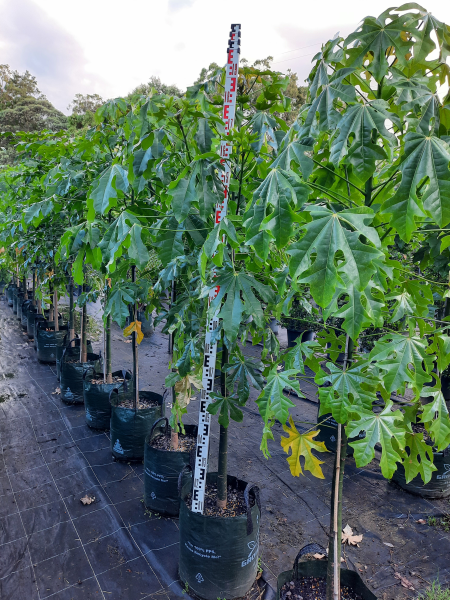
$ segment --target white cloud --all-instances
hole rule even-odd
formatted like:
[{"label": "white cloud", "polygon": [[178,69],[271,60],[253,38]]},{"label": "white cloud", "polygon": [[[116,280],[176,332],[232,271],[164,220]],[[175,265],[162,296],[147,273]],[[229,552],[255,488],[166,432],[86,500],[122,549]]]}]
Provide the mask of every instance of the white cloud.
[{"label": "white cloud", "polygon": [[[2,62],[10,62],[12,67],[34,71],[43,90],[59,108],[64,108],[76,92],[96,92],[105,97],[123,95],[156,74],[166,83],[186,87],[196,79],[201,69],[213,62],[224,63],[230,23],[242,23],[242,56],[252,61],[270,55],[274,56],[274,67],[284,71],[290,68],[298,72],[302,82],[309,72],[311,60],[320,45],[338,31],[344,35],[355,29],[368,12],[377,15],[393,4],[388,0],[372,0],[370,7],[356,0],[339,3],[334,0],[324,0],[320,3],[292,0],[228,0],[225,4],[220,0],[129,0],[125,3],[114,0],[0,0],[1,43],[7,42],[7,51],[2,50]],[[428,0],[426,5],[441,20],[450,23],[450,3],[439,0]],[[6,14],[2,7],[8,7]]]}]

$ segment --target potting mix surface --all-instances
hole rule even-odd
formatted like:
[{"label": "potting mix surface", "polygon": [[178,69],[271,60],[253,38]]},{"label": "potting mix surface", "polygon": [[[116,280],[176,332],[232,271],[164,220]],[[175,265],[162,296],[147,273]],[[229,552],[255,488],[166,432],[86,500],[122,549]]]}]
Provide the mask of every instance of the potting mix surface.
[{"label": "potting mix surface", "polygon": [[[204,512],[203,514],[207,516],[228,518],[229,517],[236,517],[247,513],[247,509],[244,497],[244,492],[236,489],[230,486],[227,489],[227,504],[225,508],[219,508],[217,505],[217,486],[214,484],[207,484],[205,489]],[[191,509],[192,503],[192,496],[190,493],[186,499],[186,504],[190,510]],[[255,503],[251,500],[250,507]]]},{"label": "potting mix surface", "polygon": [[170,434],[168,435],[160,435],[153,438],[150,445],[157,449],[175,452],[190,452],[195,449],[197,440],[196,437],[180,434],[178,436],[178,448],[172,448],[171,443],[171,438]]},{"label": "potting mix surface", "polygon": [[[321,577],[305,577],[301,579],[288,582],[281,589],[280,600],[326,600],[326,579]],[[361,596],[355,593],[345,586],[341,586],[341,600],[362,600]]]},{"label": "potting mix surface", "polygon": [[[3,298],[0,302],[0,362],[2,377],[0,383],[0,600],[92,600],[135,600],[189,597],[178,580],[179,529],[177,519],[161,518],[146,511],[143,501],[143,466],[112,461],[109,434],[93,430],[86,426],[84,405],[67,406],[61,402],[55,366],[38,364],[34,348]],[[358,545],[343,545],[343,566],[357,571],[380,600],[412,598],[437,577],[443,585],[450,583],[450,532],[445,517],[450,511],[449,499],[429,500],[409,494],[381,476],[378,457],[366,468],[358,469],[350,456],[345,467],[343,526],[350,525],[354,535],[363,536]],[[333,454],[322,455],[325,480],[314,479],[308,472],[297,479],[291,476],[280,442],[283,427],[277,423],[273,429],[275,441],[268,444],[272,457],[267,461],[259,450],[263,424],[254,401],[258,394],[252,390],[241,424],[231,421],[229,429],[228,473],[260,487],[262,508],[260,538],[260,556],[263,569],[264,599],[275,598],[278,573],[291,569],[299,549],[313,541],[326,547],[330,514],[330,500]],[[168,369],[168,339],[159,329],[139,345],[140,388],[162,394]],[[302,381],[303,399],[290,395],[296,406],[292,415],[306,430],[317,421],[317,395],[313,386]],[[131,346],[117,326],[113,327],[113,370],[132,367]],[[209,470],[216,471],[219,434],[217,419],[213,418]],[[198,396],[190,402],[185,424],[197,424]],[[262,347],[247,345],[244,352],[257,357]],[[282,329],[279,341],[286,346],[285,333]],[[98,305],[88,305],[91,314],[98,310]],[[102,342],[95,343],[94,352],[101,348]]]}]

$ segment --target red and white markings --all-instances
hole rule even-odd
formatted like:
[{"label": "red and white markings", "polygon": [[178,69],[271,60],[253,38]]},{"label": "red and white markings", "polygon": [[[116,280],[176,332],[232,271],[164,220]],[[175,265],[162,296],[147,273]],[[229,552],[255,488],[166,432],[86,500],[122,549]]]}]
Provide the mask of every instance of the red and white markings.
[{"label": "red and white markings", "polygon": [[[207,461],[209,447],[211,414],[206,411],[211,402],[210,393],[214,388],[215,367],[217,351],[217,342],[211,343],[212,333],[218,328],[219,322],[217,317],[219,310],[215,314],[208,324],[205,339],[202,385],[198,425],[198,433],[194,477],[192,511],[202,513],[204,509],[204,498],[206,483]],[[234,127],[236,105],[237,85],[239,66],[241,26],[237,24],[232,24],[227,50],[228,56],[226,70],[226,76],[223,111],[223,117],[226,134],[230,133]],[[215,221],[216,225],[227,215],[228,196],[230,180],[230,165],[228,160],[231,154],[232,148],[231,144],[222,140],[220,148],[221,163],[223,167],[220,176],[224,189],[224,195],[222,203],[216,205]],[[217,296],[220,290],[220,285],[211,290],[209,297],[209,303]]]}]

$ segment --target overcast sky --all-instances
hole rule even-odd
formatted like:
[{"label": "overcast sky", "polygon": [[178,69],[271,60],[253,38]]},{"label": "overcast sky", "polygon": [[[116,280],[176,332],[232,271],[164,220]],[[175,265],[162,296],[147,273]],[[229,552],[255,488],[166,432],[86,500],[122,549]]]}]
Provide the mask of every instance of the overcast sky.
[{"label": "overcast sky", "polygon": [[[301,82],[307,77],[313,55],[320,49],[320,45],[338,31],[345,36],[356,28],[361,19],[369,14],[377,16],[393,3],[382,0],[373,0],[369,3],[358,0],[221,0],[28,0],[0,0],[0,61],[22,72],[27,69],[36,76],[41,90],[56,107],[66,113],[68,105],[76,93],[98,93],[105,99],[126,94],[139,84],[147,82],[151,75],[158,75],[163,82],[185,88],[197,78],[201,68],[213,62],[225,63],[228,32],[231,23],[242,23],[241,56],[251,61],[273,55],[273,67],[285,72],[289,68],[298,73]],[[450,2],[446,0],[427,0],[425,6],[441,20],[450,24]]]}]

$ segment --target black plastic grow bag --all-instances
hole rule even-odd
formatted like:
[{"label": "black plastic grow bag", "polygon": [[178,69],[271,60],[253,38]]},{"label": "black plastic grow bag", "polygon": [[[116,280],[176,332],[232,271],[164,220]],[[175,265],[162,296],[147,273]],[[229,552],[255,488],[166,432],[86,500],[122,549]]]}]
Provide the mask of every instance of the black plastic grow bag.
[{"label": "black plastic grow bag", "polygon": [[[336,452],[337,440],[337,428],[338,424],[331,414],[330,412],[319,417],[320,409],[320,404],[319,402],[317,421],[317,430],[319,431],[318,435],[314,438],[315,441],[324,442],[328,451],[332,452]],[[366,434],[363,430],[357,437],[351,438],[347,441],[354,442],[361,438],[365,438]],[[347,456],[353,456],[355,450],[349,444],[347,447]]]},{"label": "black plastic grow bag", "polygon": [[15,287],[13,290],[13,313],[16,314],[17,314],[17,296],[19,292],[20,291],[18,287]]},{"label": "black plastic grow bag", "polygon": [[44,315],[40,314],[36,314],[34,318],[34,331],[33,335],[34,341],[34,349],[37,350],[37,330],[38,324],[42,322],[46,322],[46,319]]},{"label": "black plastic grow bag", "polygon": [[16,289],[16,286],[13,284],[9,284],[7,288],[6,289],[6,294],[8,302],[8,306],[12,307],[13,305],[13,299],[14,289]]},{"label": "black plastic grow bag", "polygon": [[[316,552],[315,544],[309,544],[300,551],[295,560],[293,569],[288,571],[282,572],[277,579],[277,593],[276,600],[280,600],[281,588],[288,582],[297,580],[306,577],[327,577],[327,561],[323,560],[319,560],[299,562],[299,558],[304,554],[308,554],[312,552]],[[350,570],[341,568],[340,574],[341,580],[341,586],[346,586],[361,596],[362,600],[377,600],[377,598],[367,587],[358,573]]]},{"label": "black plastic grow bag", "polygon": [[[86,369],[91,368],[101,372],[102,364],[100,355],[87,352],[87,362],[79,362],[80,350],[76,348],[65,348],[61,360],[61,374],[60,378],[61,400],[67,404],[83,404],[84,400],[83,395],[83,376]],[[75,361],[77,362],[67,362],[69,361]]]},{"label": "black plastic grow bag", "polygon": [[[180,532],[180,551],[179,574],[181,581],[200,597],[209,600],[230,599],[244,596],[251,588],[256,578],[258,565],[260,516],[259,489],[255,486],[228,475],[228,484],[245,491],[247,506],[247,515],[226,518],[206,516],[200,513],[192,512],[186,505],[185,500],[192,489],[192,480],[185,482],[181,489],[179,526]],[[217,483],[217,473],[207,473],[207,483]],[[250,506],[250,493],[255,499],[254,507]]]},{"label": "black plastic grow bag", "polygon": [[93,374],[93,369],[91,368],[84,372],[84,397],[86,424],[93,429],[110,430],[111,409],[110,396],[113,389],[118,389],[119,397],[121,393],[127,393],[133,390],[133,384],[130,371],[123,370],[119,370],[112,373],[113,377],[123,377],[125,381],[118,387],[116,382],[109,384],[105,383],[93,384],[90,380]]},{"label": "black plastic grow bag", "polygon": [[62,344],[68,330],[68,324],[59,324],[59,331],[55,331],[55,323],[52,321],[38,321],[36,326],[37,348],[37,357],[40,362],[45,363],[56,363],[56,353],[57,345]]},{"label": "black plastic grow bag", "polygon": [[408,483],[406,482],[405,473],[403,465],[399,464],[397,469],[392,477],[392,481],[396,482],[402,488],[414,494],[419,495],[425,498],[442,498],[450,496],[450,446],[441,452],[433,452],[434,465],[438,468],[432,474],[431,480],[425,485],[420,475],[416,476],[413,480]]},{"label": "black plastic grow bag", "polygon": [[36,306],[31,305],[28,310],[27,313],[27,334],[30,339],[34,338],[34,328],[35,318],[38,313],[38,310]]},{"label": "black plastic grow bag", "polygon": [[111,407],[110,435],[112,455],[119,460],[142,460],[144,456],[144,451],[145,441],[150,432],[155,421],[162,417],[165,411],[164,402],[164,398],[162,395],[148,391],[140,391],[139,396],[144,399],[157,401],[159,406],[150,408],[137,410],[126,408],[121,406],[122,401],[133,397],[133,391],[123,394],[115,393],[115,387],[111,393],[110,399]]},{"label": "black plastic grow bag", "polygon": [[24,301],[24,292],[20,290],[17,294],[16,303],[16,312],[17,318],[20,322],[21,321],[22,309],[22,305]]},{"label": "black plastic grow bag", "polygon": [[[185,466],[191,464],[191,453],[187,452],[170,451],[156,448],[151,446],[151,441],[159,435],[170,433],[167,417],[163,417],[154,423],[152,430],[146,440],[144,456],[144,502],[147,508],[158,513],[170,516],[178,516],[179,510],[178,478]],[[197,437],[198,429],[197,425],[184,425],[186,435]],[[163,421],[165,424],[164,428],[157,428]],[[195,460],[195,450],[194,448],[192,459]]]},{"label": "black plastic grow bag", "polygon": [[300,337],[302,342],[312,341],[314,336],[314,331],[310,330],[303,330],[299,331],[297,330],[293,330],[288,328],[287,331],[288,347],[290,348],[295,346],[297,338]]},{"label": "black plastic grow bag", "polygon": [[[72,347],[77,348],[79,353],[80,343],[80,338],[77,337],[68,342],[67,343],[68,332],[67,331],[61,343],[58,343],[56,347],[56,362],[57,380],[60,381],[61,371],[61,360],[64,350],[64,348],[69,347],[72,343]],[[87,353],[93,353],[93,349],[92,344],[89,339],[87,342]]]},{"label": "black plastic grow bag", "polygon": [[23,330],[27,332],[28,311],[33,307],[32,303],[32,299],[28,299],[22,304],[21,325]]}]

